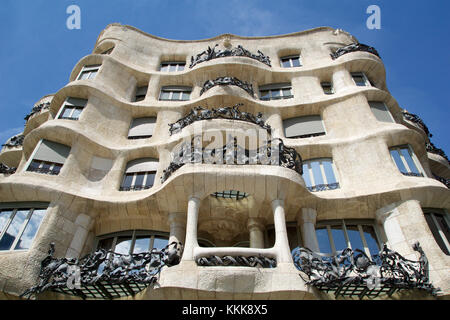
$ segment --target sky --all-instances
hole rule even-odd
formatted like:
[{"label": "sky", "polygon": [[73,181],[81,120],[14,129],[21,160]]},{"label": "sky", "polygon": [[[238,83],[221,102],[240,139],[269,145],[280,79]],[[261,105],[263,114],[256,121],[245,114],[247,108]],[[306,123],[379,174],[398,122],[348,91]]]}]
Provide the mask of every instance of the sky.
[{"label": "sky", "polygon": [[[450,1],[440,0],[417,1],[343,0],[271,0],[94,0],[2,0],[0,4],[0,38],[2,42],[0,49],[0,144],[4,143],[8,138],[22,131],[25,123],[24,118],[42,96],[56,92],[67,84],[72,69],[81,58],[90,54],[100,33],[108,24],[116,22],[133,26],[145,32],[168,39],[187,40],[207,39],[224,33],[229,33],[241,36],[264,36],[284,34],[325,26],[343,29],[356,37],[359,42],[375,47],[380,54],[386,69],[387,87],[400,106],[421,117],[433,135],[432,142],[450,156],[450,147],[448,123],[450,113],[449,108],[450,44]],[[70,30],[65,26],[70,14],[65,12],[69,5],[78,5],[81,11],[81,28]],[[372,4],[380,6],[381,20],[381,29],[368,29],[365,22],[371,14],[365,11]]]}]

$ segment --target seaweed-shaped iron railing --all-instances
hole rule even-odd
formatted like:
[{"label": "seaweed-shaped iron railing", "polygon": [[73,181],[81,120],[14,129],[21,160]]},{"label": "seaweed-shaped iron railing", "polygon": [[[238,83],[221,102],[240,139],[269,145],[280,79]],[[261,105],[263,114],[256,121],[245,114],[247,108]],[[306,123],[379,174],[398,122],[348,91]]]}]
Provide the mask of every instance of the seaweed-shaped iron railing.
[{"label": "seaweed-shaped iron railing", "polygon": [[370,46],[364,44],[358,43],[352,43],[352,44],[339,48],[334,52],[330,54],[333,60],[334,60],[345,54],[352,52],[361,51],[370,53],[375,55],[379,57],[380,59],[380,56],[376,49]]}]

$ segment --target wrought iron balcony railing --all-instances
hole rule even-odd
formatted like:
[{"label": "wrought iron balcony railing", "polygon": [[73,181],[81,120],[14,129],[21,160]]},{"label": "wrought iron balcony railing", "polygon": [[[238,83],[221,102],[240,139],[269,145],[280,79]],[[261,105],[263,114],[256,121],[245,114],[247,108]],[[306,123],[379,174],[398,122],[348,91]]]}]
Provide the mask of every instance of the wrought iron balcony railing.
[{"label": "wrought iron balcony railing", "polygon": [[255,124],[268,131],[269,134],[271,134],[271,126],[266,124],[262,118],[262,113],[259,112],[256,116],[250,113],[241,111],[238,108],[244,104],[239,103],[231,107],[226,106],[215,109],[210,110],[200,106],[194,108],[184,117],[180,119],[176,122],[169,125],[169,130],[171,135],[179,132],[185,127],[197,121],[216,119],[221,119],[236,120],[248,122]]},{"label": "wrought iron balcony railing", "polygon": [[426,151],[431,153],[439,155],[446,159],[449,164],[450,164],[450,161],[445,153],[442,149],[438,148],[430,141],[429,141],[425,143]]},{"label": "wrought iron balcony railing", "polygon": [[11,138],[4,144],[2,145],[9,148],[22,146],[23,144],[24,139],[24,135],[23,134],[19,134]]},{"label": "wrought iron balcony railing", "polygon": [[0,174],[8,174],[8,175],[12,174],[16,172],[17,168],[13,167],[10,167],[4,164],[5,163],[0,163]]},{"label": "wrought iron balcony railing", "polygon": [[302,159],[295,149],[290,147],[285,146],[282,140],[278,138],[268,141],[261,147],[256,150],[247,150],[237,144],[237,139],[235,138],[221,148],[215,149],[208,149],[197,146],[194,142],[197,139],[193,138],[190,143],[184,143],[173,153],[173,160],[169,165],[167,169],[162,172],[161,183],[164,183],[174,172],[187,163],[221,164],[242,165],[256,164],[263,165],[276,165],[294,170],[301,175],[302,173]]},{"label": "wrought iron balcony railing", "polygon": [[428,128],[423,121],[418,115],[410,113],[405,110],[402,111],[402,112],[404,119],[412,122],[416,124],[425,132],[428,137],[432,137],[432,135],[429,130]]},{"label": "wrought iron balcony railing", "polygon": [[376,49],[370,46],[364,44],[358,43],[352,43],[352,44],[342,47],[338,49],[333,53],[331,53],[331,56],[333,60],[334,60],[347,53],[359,51],[368,52],[375,55],[380,58],[381,58],[379,54]]},{"label": "wrought iron balcony railing", "polygon": [[390,296],[400,290],[420,289],[432,295],[436,295],[440,289],[435,287],[430,283],[428,273],[428,261],[419,243],[415,243],[413,249],[420,254],[419,261],[408,260],[396,252],[389,249],[385,245],[378,255],[374,256],[370,259],[365,253],[358,249],[354,250],[348,248],[339,252],[334,256],[316,253],[306,248],[296,248],[293,252],[294,265],[308,276],[306,283],[328,293],[333,293],[336,297],[340,296],[345,297],[374,298],[386,294]]},{"label": "wrought iron balcony railing", "polygon": [[434,179],[435,179],[442,183],[448,188],[450,189],[450,179],[447,179],[443,177],[438,176],[434,174],[433,175]]},{"label": "wrought iron balcony railing", "polygon": [[214,80],[208,80],[204,83],[202,88],[200,92],[200,97],[205,92],[215,86],[232,85],[237,86],[241,88],[247,92],[251,97],[255,97],[252,84],[247,83],[238,79],[234,77],[219,77]]},{"label": "wrought iron balcony railing", "polygon": [[230,49],[218,50],[216,52],[217,43],[212,49],[208,45],[208,49],[195,56],[191,56],[191,62],[189,68],[192,68],[198,64],[207,61],[214,59],[233,56],[246,57],[259,61],[271,67],[270,57],[264,55],[261,51],[258,50],[258,55],[254,54],[244,48],[240,44],[235,48]]},{"label": "wrought iron balcony railing", "polygon": [[33,107],[31,111],[24,119],[27,121],[34,115],[42,111],[43,110],[49,109],[50,105],[50,102],[44,102],[46,103],[42,103]]},{"label": "wrought iron balcony railing", "polygon": [[41,266],[38,284],[25,291],[21,296],[29,299],[34,295],[42,293],[48,290],[80,297],[84,299],[90,298],[95,299],[111,299],[134,295],[157,282],[162,266],[172,266],[178,264],[180,260],[181,243],[173,242],[161,250],[153,249],[152,251],[126,255],[100,249],[80,259],[72,258],[53,258],[55,247],[51,242],[47,257],[41,262]]},{"label": "wrought iron balcony railing", "polygon": [[249,257],[241,256],[232,256],[229,255],[221,257],[217,256],[202,257],[197,259],[197,264],[201,266],[242,266],[253,267],[272,268],[276,268],[276,259],[263,256],[264,255],[254,256],[247,256]]}]

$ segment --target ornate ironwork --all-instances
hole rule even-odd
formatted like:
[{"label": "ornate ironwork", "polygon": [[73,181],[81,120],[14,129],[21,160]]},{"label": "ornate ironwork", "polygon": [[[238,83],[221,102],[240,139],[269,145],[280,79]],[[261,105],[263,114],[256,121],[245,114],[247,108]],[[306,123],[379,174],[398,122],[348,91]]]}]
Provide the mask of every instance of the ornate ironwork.
[{"label": "ornate ironwork", "polygon": [[339,182],[334,182],[336,183],[326,184],[321,184],[309,187],[306,188],[311,192],[315,192],[329,190],[334,190],[339,188]]},{"label": "ornate ironwork", "polygon": [[439,148],[438,148],[430,141],[426,141],[428,142],[425,142],[426,151],[431,153],[439,155],[446,159],[449,164],[450,164],[450,161],[443,150]]},{"label": "ornate ironwork", "polygon": [[254,97],[254,93],[252,84],[247,83],[238,79],[234,77],[230,77],[226,76],[227,77],[219,77],[214,80],[208,80],[204,83],[202,88],[200,92],[200,96],[205,92],[215,86],[230,85],[238,86],[239,87],[246,91],[250,96]]},{"label": "ornate ironwork", "polygon": [[227,106],[218,108],[210,110],[200,106],[194,108],[184,117],[175,122],[176,123],[169,124],[169,130],[171,135],[179,132],[185,127],[197,121],[215,119],[222,119],[237,120],[249,122],[255,124],[268,131],[269,135],[271,132],[271,127],[265,123],[262,117],[262,113],[260,111],[255,117],[253,114],[239,110],[239,107],[243,105],[242,102],[231,107]]},{"label": "ornate ironwork", "polygon": [[421,289],[435,296],[440,289],[435,287],[429,282],[428,267],[428,261],[418,241],[412,248],[420,254],[419,261],[408,260],[396,252],[389,249],[384,245],[381,251],[371,259],[362,251],[357,249],[353,250],[349,248],[338,252],[333,256],[316,253],[306,248],[297,248],[293,250],[293,257],[295,266],[309,277],[306,283],[326,292],[332,292],[336,296],[357,296],[361,299],[365,297],[373,298],[383,294],[391,295],[399,290],[410,289]]},{"label": "ornate ironwork", "polygon": [[13,167],[10,167],[4,164],[5,163],[0,163],[0,174],[12,174],[16,172],[17,168]]},{"label": "ornate ironwork", "polygon": [[24,119],[27,121],[35,114],[39,113],[42,109],[43,110],[49,109],[50,105],[50,102],[45,102],[34,106],[31,111]]},{"label": "ornate ironwork", "polygon": [[448,188],[450,189],[450,179],[447,179],[443,177],[438,176],[434,174],[433,175],[434,179],[435,179],[442,183]]},{"label": "ornate ironwork", "polygon": [[3,146],[9,147],[9,148],[22,146],[23,144],[24,139],[24,135],[23,134],[19,134],[15,136],[14,136],[7,141]]},{"label": "ornate ironwork", "polygon": [[[303,173],[302,168],[302,160],[300,156],[294,148],[285,146],[281,138],[277,138],[267,141],[263,146],[251,151],[245,149],[237,144],[237,139],[235,138],[221,148],[215,149],[208,149],[197,146],[194,142],[195,138],[189,143],[183,143],[173,154],[173,160],[169,165],[167,169],[162,172],[161,183],[164,183],[172,174],[186,163],[233,164],[241,165],[258,164],[277,165],[294,170],[301,175]],[[216,159],[222,160],[216,163]]]},{"label": "ornate ironwork", "polygon": [[425,132],[428,137],[432,137],[432,135],[429,130],[428,128],[423,121],[418,115],[410,113],[405,110],[402,111],[402,112],[404,119],[415,123]]},{"label": "ornate ironwork", "polygon": [[352,44],[342,47],[338,49],[333,53],[330,54],[333,60],[334,60],[345,54],[352,52],[359,51],[368,52],[377,56],[381,58],[379,54],[376,49],[370,46],[364,44],[358,43],[352,43]]},{"label": "ornate ironwork", "polygon": [[235,48],[230,49],[218,50],[216,51],[217,44],[212,48],[208,46],[208,49],[195,56],[191,56],[191,62],[189,68],[193,68],[196,65],[200,63],[214,59],[225,57],[234,56],[238,56],[247,57],[261,62],[271,67],[271,63],[269,57],[265,55],[259,50],[257,55],[252,53],[244,48],[240,44]]},{"label": "ornate ironwork", "polygon": [[254,267],[271,268],[275,268],[277,264],[276,259],[263,256],[264,255],[244,257],[246,256],[231,256],[229,255],[221,257],[214,255],[211,256],[198,258],[196,262],[201,266],[241,266]]},{"label": "ornate ironwork", "polygon": [[149,286],[154,285],[163,266],[173,266],[180,262],[181,243],[173,242],[160,250],[154,249],[148,252],[125,255],[101,249],[87,255],[81,259],[71,258],[53,258],[55,244],[51,242],[47,257],[41,262],[41,266],[38,284],[25,291],[21,296],[29,299],[34,295],[41,293],[47,290],[79,296],[83,298],[94,298],[111,299],[129,295],[133,295]]}]

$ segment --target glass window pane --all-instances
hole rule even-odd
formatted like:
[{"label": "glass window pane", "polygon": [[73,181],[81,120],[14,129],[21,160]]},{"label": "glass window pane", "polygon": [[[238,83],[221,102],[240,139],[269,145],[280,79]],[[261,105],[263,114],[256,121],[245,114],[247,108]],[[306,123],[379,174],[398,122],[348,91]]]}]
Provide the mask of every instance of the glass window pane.
[{"label": "glass window pane", "polygon": [[266,100],[270,99],[270,92],[268,91],[260,91],[260,95],[262,100]]},{"label": "glass window pane", "polygon": [[14,210],[3,210],[5,211],[0,211],[0,235],[5,227],[8,221],[13,211]]},{"label": "glass window pane", "polygon": [[182,94],[182,98],[180,98],[184,101],[186,101],[190,99],[190,92],[183,92]]},{"label": "glass window pane", "polygon": [[343,250],[348,247],[348,246],[345,239],[344,233],[342,229],[342,226],[338,225],[339,226],[331,226],[331,231],[336,250],[338,251]]},{"label": "glass window pane", "polygon": [[447,255],[449,255],[449,252],[435,224],[431,215],[433,214],[431,213],[424,213],[425,218],[430,229],[436,242],[443,252]]},{"label": "glass window pane", "polygon": [[138,236],[140,237],[136,237],[133,253],[140,253],[149,251],[150,241],[150,237],[148,236]]},{"label": "glass window pane", "polygon": [[409,171],[415,173],[419,174],[420,173],[415,164],[411,156],[411,154],[409,148],[404,148],[400,150],[411,171]]},{"label": "glass window pane", "polygon": [[178,64],[178,71],[183,71],[185,66],[184,64],[180,64],[179,66]]},{"label": "glass window pane", "polygon": [[328,184],[332,184],[337,182],[333,169],[331,161],[326,161],[325,159],[322,163]]},{"label": "glass window pane", "polygon": [[17,243],[15,247],[15,249],[29,249],[34,238],[38,230],[46,211],[45,209],[38,209],[34,210],[32,215],[20,239]]},{"label": "glass window pane", "polygon": [[130,173],[132,174],[126,174],[126,175],[122,184],[122,187],[125,188],[130,188],[131,186],[134,174]]},{"label": "glass window pane", "polygon": [[166,91],[161,91],[160,99],[163,100],[168,100],[170,96],[170,92]]},{"label": "glass window pane", "polygon": [[395,150],[390,150],[390,153],[399,170],[403,173],[407,173],[407,171],[400,157],[399,153],[397,149],[393,149]]},{"label": "glass window pane", "polygon": [[283,96],[286,97],[293,95],[291,93],[291,89],[289,88],[284,88],[286,89],[282,89]]},{"label": "glass window pane", "polygon": [[364,251],[364,247],[357,225],[346,225],[347,233],[349,239],[353,250],[358,249]]},{"label": "glass window pane", "polygon": [[73,111],[72,118],[75,119],[79,119],[79,117],[82,111],[82,108],[75,108],[74,113]]},{"label": "glass window pane", "polygon": [[380,249],[378,245],[376,234],[373,226],[367,225],[363,225],[362,227],[365,239],[368,246],[370,252],[372,256],[378,254],[380,250]]},{"label": "glass window pane", "polygon": [[48,172],[50,168],[51,164],[52,163],[46,162],[45,161],[42,165],[41,170],[44,172]]},{"label": "glass window pane", "polygon": [[292,60],[293,67],[298,67],[300,66],[300,62],[298,57],[294,58]]},{"label": "glass window pane", "polygon": [[136,179],[134,185],[136,187],[144,186],[143,185],[144,178],[145,176],[145,172],[141,172],[136,175]]},{"label": "glass window pane", "polygon": [[66,118],[70,117],[71,113],[73,109],[74,108],[69,107],[65,107],[61,116],[62,117]]},{"label": "glass window pane", "polygon": [[275,90],[271,90],[271,95],[273,99],[277,99],[280,98],[281,94],[279,89],[273,89]]},{"label": "glass window pane", "polygon": [[300,245],[299,238],[298,240],[297,233],[297,227],[293,226],[289,226],[288,228],[287,226],[287,233],[288,237],[289,245],[291,251]]},{"label": "glass window pane", "polygon": [[155,172],[149,172],[147,175],[146,187],[150,187],[153,186],[156,174]]},{"label": "glass window pane", "polygon": [[176,71],[176,65],[170,65],[169,70],[169,72],[173,72]]},{"label": "glass window pane", "polygon": [[321,253],[332,253],[332,251],[328,235],[327,228],[325,227],[318,227],[316,230],[316,235],[319,246],[319,249]]},{"label": "glass window pane", "polygon": [[168,243],[168,239],[160,237],[155,236],[153,244],[153,248],[155,248],[159,250],[164,248],[166,247]]},{"label": "glass window pane", "polygon": [[168,70],[168,65],[163,65],[162,64],[161,69],[160,71],[165,72],[169,71]]},{"label": "glass window pane", "polygon": [[62,164],[57,164],[56,162],[53,166],[52,171],[51,173],[56,175],[59,174],[60,171],[62,167]]},{"label": "glass window pane", "polygon": [[30,171],[36,171],[40,165],[41,163],[41,162],[34,160],[33,159],[29,166],[27,170]]},{"label": "glass window pane", "polygon": [[366,86],[365,80],[363,76],[359,75],[353,75],[353,78],[357,86]]},{"label": "glass window pane", "polygon": [[441,229],[448,241],[449,243],[450,241],[450,230],[449,226],[446,221],[444,216],[440,214],[435,214],[435,217]]},{"label": "glass window pane", "polygon": [[131,236],[121,236],[123,237],[118,237],[117,242],[115,247],[114,252],[122,254],[129,254],[129,253],[131,246],[132,241]]},{"label": "glass window pane", "polygon": [[305,182],[306,187],[311,187],[312,185],[311,179],[310,176],[309,168],[308,163],[304,163],[303,166],[303,174],[302,176]]},{"label": "glass window pane", "polygon": [[80,80],[84,80],[89,78],[89,72],[83,71],[80,76],[79,78]]},{"label": "glass window pane", "polygon": [[282,62],[282,67],[287,68],[291,67],[290,66],[290,59],[283,59]]},{"label": "glass window pane", "polygon": [[173,91],[171,100],[180,100],[181,94],[181,92],[174,92]]},{"label": "glass window pane", "polygon": [[0,241],[0,250],[9,250],[16,237],[17,237],[28,214],[29,210],[17,210],[17,211],[11,223]]},{"label": "glass window pane", "polygon": [[97,73],[97,71],[91,71],[89,74],[89,79],[94,79]]},{"label": "glass window pane", "polygon": [[324,182],[321,171],[320,167],[320,163],[318,161],[314,161],[310,163],[312,168],[314,180],[315,182],[315,186],[324,184]]}]

